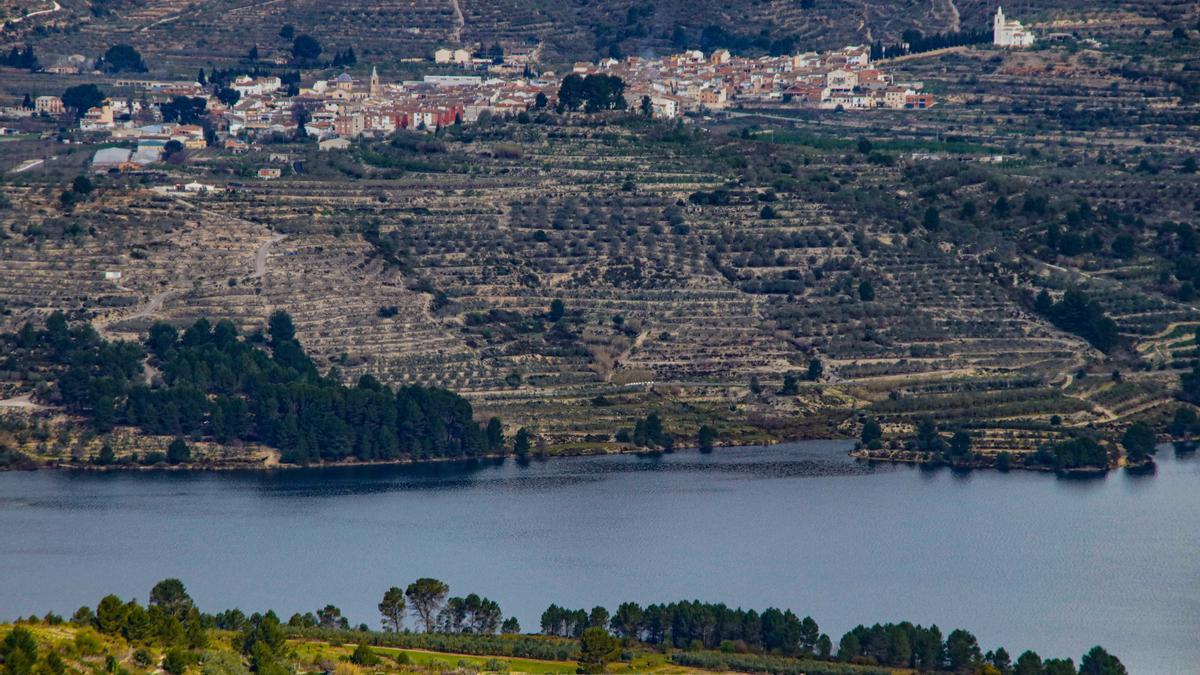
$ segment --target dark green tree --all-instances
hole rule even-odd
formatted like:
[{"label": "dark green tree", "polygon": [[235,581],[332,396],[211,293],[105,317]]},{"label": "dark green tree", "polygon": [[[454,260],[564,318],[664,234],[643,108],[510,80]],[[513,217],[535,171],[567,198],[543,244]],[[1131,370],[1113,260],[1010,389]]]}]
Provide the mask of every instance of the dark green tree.
[{"label": "dark green tree", "polygon": [[823,365],[819,358],[814,357],[810,360],[805,378],[810,381],[819,381],[823,374]]},{"label": "dark green tree", "polygon": [[1013,672],[1014,675],[1041,675],[1043,667],[1042,659],[1036,652],[1030,651],[1024,651],[1018,658],[1014,665]]},{"label": "dark green tree", "polygon": [[38,657],[38,647],[36,639],[32,631],[23,626],[15,626],[0,643],[0,657],[5,675],[32,675]]},{"label": "dark green tree", "polygon": [[1177,438],[1184,438],[1196,432],[1198,419],[1194,409],[1187,406],[1182,406],[1176,410],[1172,420],[1168,427],[1168,433]]},{"label": "dark green tree", "polygon": [[953,434],[949,443],[949,453],[952,458],[963,459],[969,457],[971,453],[972,436],[967,432],[962,430],[958,430]]},{"label": "dark green tree", "polygon": [[525,427],[521,427],[516,433],[514,437],[514,453],[520,456],[527,455],[531,448],[531,435]]},{"label": "dark green tree", "polygon": [[1046,659],[1043,664],[1041,675],[1076,675],[1076,670],[1072,659]]},{"label": "dark green tree", "polygon": [[105,94],[94,84],[84,84],[70,87],[65,90],[61,97],[64,107],[72,110],[77,118],[82,118],[90,108],[99,106],[105,101]]},{"label": "dark green tree", "polygon": [[278,310],[271,314],[269,318],[269,333],[272,343],[276,345],[285,342],[291,341],[295,339],[295,329],[290,315],[286,311]]},{"label": "dark green tree", "polygon": [[997,198],[993,205],[992,212],[996,217],[1003,218],[1008,216],[1011,212],[1011,206],[1005,195],[1001,194]]},{"label": "dark green tree", "polygon": [[830,659],[832,656],[832,642],[830,638],[827,634],[822,633],[818,638],[816,646],[816,655],[822,659]]},{"label": "dark green tree", "polygon": [[927,208],[924,214],[922,224],[928,230],[932,231],[940,229],[941,222],[940,218],[940,214],[937,208],[933,206]]},{"label": "dark green tree", "polygon": [[189,447],[183,438],[175,438],[168,446],[166,458],[169,464],[177,464],[186,463],[191,460],[191,452]]},{"label": "dark green tree", "polygon": [[839,642],[838,659],[842,661],[849,661],[859,655],[861,649],[859,640],[853,632],[845,633]]},{"label": "dark green tree", "polygon": [[596,606],[589,612],[587,623],[588,627],[598,627],[607,629],[610,617],[608,610],[601,606]]},{"label": "dark green tree", "polygon": [[427,578],[421,578],[409,585],[405,592],[409,604],[417,615],[426,633],[433,632],[436,625],[437,616],[449,592],[449,586],[437,579]]},{"label": "dark green tree", "polygon": [[873,418],[868,418],[864,423],[860,438],[863,444],[868,447],[872,447],[878,444],[882,437],[882,429],[878,421]]},{"label": "dark green tree", "polygon": [[1009,654],[1002,646],[991,654],[991,664],[1003,675],[1012,675],[1013,671],[1013,665]]},{"label": "dark green tree", "polygon": [[749,384],[749,389],[752,394],[757,395],[762,393],[762,387],[757,375],[751,376]]},{"label": "dark green tree", "polygon": [[115,453],[112,447],[108,443],[104,443],[93,463],[102,466],[112,465],[115,461]]},{"label": "dark green tree", "polygon": [[1121,444],[1125,448],[1127,458],[1130,462],[1137,463],[1143,462],[1156,453],[1157,436],[1151,427],[1144,422],[1139,421],[1129,426],[1124,433],[1121,439]]},{"label": "dark green tree", "polygon": [[319,57],[322,52],[322,47],[318,41],[310,35],[304,34],[296,37],[293,41],[292,52],[295,59],[302,62],[309,62],[314,61]]},{"label": "dark green tree", "polygon": [[194,607],[193,600],[187,592],[185,585],[179,579],[169,578],[159,582],[152,588],[149,598],[149,606],[158,607],[167,615],[175,618],[181,622],[185,621]]},{"label": "dark green tree", "polygon": [[1086,654],[1082,658],[1078,671],[1079,675],[1126,675],[1127,670],[1118,658],[1110,654],[1100,646],[1095,646]]},{"label": "dark green tree", "polygon": [[218,100],[226,106],[233,106],[239,101],[241,95],[239,91],[228,87],[221,87],[216,93]]},{"label": "dark green tree", "polygon": [[500,419],[495,416],[489,419],[485,432],[487,440],[488,450],[493,451],[503,450],[505,443],[503,425]]},{"label": "dark green tree", "polygon": [[200,124],[206,115],[207,99],[203,97],[174,96],[169,102],[160,105],[160,111],[165,122],[176,122],[182,124]]},{"label": "dark green tree", "polygon": [[191,660],[186,650],[178,647],[175,647],[168,650],[165,654],[162,663],[163,670],[170,675],[183,675],[190,664]]},{"label": "dark green tree", "polygon": [[126,609],[124,604],[119,597],[110,594],[101,599],[96,610],[97,626],[101,632],[112,635],[119,634],[125,625]]},{"label": "dark green tree", "polygon": [[946,665],[951,671],[972,671],[982,660],[982,655],[976,638],[970,633],[964,630],[956,629],[947,636],[945,647]]},{"label": "dark green tree", "polygon": [[1200,404],[1200,360],[1193,363],[1192,371],[1186,371],[1180,375],[1180,397],[1184,400],[1196,404]]},{"label": "dark green tree", "polygon": [[341,610],[336,606],[328,603],[326,606],[317,610],[316,615],[320,627],[325,628],[331,628],[348,627],[349,623],[348,618],[344,617]]},{"label": "dark green tree", "polygon": [[131,46],[126,44],[119,44],[111,47],[107,50],[101,59],[101,69],[109,73],[134,72],[145,72],[147,68],[139,52]]},{"label": "dark green tree", "polygon": [[607,668],[608,663],[619,658],[620,654],[620,642],[601,627],[591,627],[584,630],[580,637],[579,673],[603,673]]},{"label": "dark green tree", "polygon": [[406,605],[404,591],[398,587],[391,587],[385,593],[378,607],[383,619],[383,626],[386,631],[398,632],[402,629]]},{"label": "dark green tree", "polygon": [[782,387],[779,392],[780,395],[791,396],[797,395],[799,392],[798,380],[795,375],[790,373],[784,375]]},{"label": "dark green tree", "polygon": [[938,431],[937,425],[931,418],[923,417],[918,422],[916,432],[916,449],[927,452],[941,452],[945,447],[945,443]]},{"label": "dark green tree", "polygon": [[610,620],[610,626],[613,632],[619,636],[635,640],[640,639],[644,620],[644,612],[638,604],[633,602],[620,603],[616,612]]},{"label": "dark green tree", "polygon": [[91,194],[94,188],[92,181],[87,176],[80,175],[75,178],[72,183],[72,190],[77,193],[83,195]]}]

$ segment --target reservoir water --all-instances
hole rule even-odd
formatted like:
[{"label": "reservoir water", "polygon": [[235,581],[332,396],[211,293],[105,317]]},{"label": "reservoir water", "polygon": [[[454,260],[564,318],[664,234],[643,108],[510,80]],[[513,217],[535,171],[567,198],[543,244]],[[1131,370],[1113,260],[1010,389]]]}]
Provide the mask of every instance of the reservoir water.
[{"label": "reservoir water", "polygon": [[539,614],[551,602],[571,607],[700,599],[759,609],[775,605],[813,616],[834,641],[855,624],[905,620],[973,631],[985,651],[1003,644],[1014,657],[1024,649],[1075,659],[1096,643],[1117,654],[1133,672],[1195,672],[1200,662],[1200,459],[1162,450],[1154,475],[1118,473],[1082,481],[1029,473],[967,472],[859,463],[847,458],[845,442],[808,442],[648,458],[629,455],[535,461],[254,473],[0,473],[0,619],[52,610],[66,614],[111,592],[145,602],[152,583],[179,576],[204,611],[274,609],[284,617],[333,602],[353,621],[379,625],[375,607],[386,588],[429,575],[448,582],[454,595],[476,592],[494,599],[528,631],[536,631]]}]

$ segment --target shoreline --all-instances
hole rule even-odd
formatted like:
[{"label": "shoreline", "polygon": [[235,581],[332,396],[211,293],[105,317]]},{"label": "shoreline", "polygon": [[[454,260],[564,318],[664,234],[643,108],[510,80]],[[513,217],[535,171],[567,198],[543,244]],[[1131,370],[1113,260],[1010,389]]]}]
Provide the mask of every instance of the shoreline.
[{"label": "shoreline", "polygon": [[951,462],[916,451],[899,451],[885,456],[873,455],[872,451],[862,448],[857,448],[849,452],[850,457],[863,461],[935,467],[945,466],[955,470],[975,471],[980,470],[994,471],[1005,473],[1012,471],[1027,471],[1041,473],[1049,473],[1069,477],[1105,476],[1108,472],[1123,468],[1133,471],[1149,471],[1155,466],[1153,458],[1134,465],[1122,464],[1104,467],[1088,466],[1065,469],[1057,469],[1051,466],[1016,463],[1004,469],[996,467],[995,462],[978,460],[965,462]]},{"label": "shoreline", "polygon": [[[511,452],[452,457],[404,458],[323,462],[304,465],[283,463],[268,464],[265,459],[261,461],[223,461],[172,465],[168,464],[143,465],[130,463],[102,465],[55,460],[42,463],[32,461],[26,464],[0,467],[0,472],[43,471],[91,472],[100,473],[143,472],[260,472],[318,470],[389,466],[420,466],[479,461],[502,461],[510,458],[525,461],[550,461],[561,458],[615,455],[643,455],[648,456],[672,454],[678,452],[705,452],[698,447],[682,446],[669,451],[653,450],[631,446],[619,446],[613,449],[589,448],[575,448],[553,453],[529,453],[523,459]],[[780,444],[813,441],[846,441],[850,438],[796,438],[792,439],[773,439],[765,443],[729,442],[714,445],[714,451],[724,448],[749,447],[763,447]]]},{"label": "shoreline", "polygon": [[[423,466],[480,461],[502,461],[510,458],[527,461],[549,461],[562,458],[614,455],[637,455],[650,456],[670,454],[677,452],[706,452],[698,447],[682,446],[669,451],[649,449],[623,445],[611,447],[575,447],[551,453],[529,453],[522,458],[511,452],[482,454],[469,456],[419,458],[405,457],[389,459],[328,461],[309,464],[270,463],[270,456],[258,460],[224,460],[175,465],[165,464],[144,465],[131,463],[102,465],[56,460],[40,463],[34,460],[21,464],[0,467],[0,472],[37,471],[59,471],[109,473],[124,472],[261,472],[339,469],[363,467],[402,466]],[[1015,463],[1004,469],[997,468],[994,461],[976,460],[965,462],[950,462],[923,452],[899,450],[882,455],[862,447],[853,447],[846,455],[857,461],[915,465],[922,467],[947,467],[953,470],[971,471],[984,470],[1006,473],[1010,471],[1028,471],[1078,477],[1099,476],[1123,468],[1133,472],[1150,473],[1156,467],[1153,457],[1136,464],[1122,463],[1105,467],[1080,467],[1060,470],[1050,466]],[[737,441],[715,444],[713,450],[741,447],[764,447],[789,443],[816,441],[852,441],[852,438],[831,436],[789,438],[755,442]]]}]

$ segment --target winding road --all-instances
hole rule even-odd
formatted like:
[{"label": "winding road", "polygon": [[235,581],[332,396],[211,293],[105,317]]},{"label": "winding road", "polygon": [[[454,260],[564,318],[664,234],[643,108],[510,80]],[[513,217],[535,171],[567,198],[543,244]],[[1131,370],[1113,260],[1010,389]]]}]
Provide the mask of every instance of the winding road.
[{"label": "winding road", "polygon": [[39,15],[42,15],[56,12],[62,9],[61,5],[55,0],[52,7],[48,9],[35,11],[18,18],[7,20],[7,24],[15,24]]},{"label": "winding road", "polygon": [[270,248],[274,244],[282,241],[287,238],[287,234],[278,234],[258,246],[255,252],[254,271],[249,278],[261,278],[266,274],[267,268],[267,264]]},{"label": "winding road", "polygon": [[456,44],[461,44],[462,33],[465,26],[465,17],[460,5],[460,0],[450,0],[451,5],[455,15],[455,27],[453,33],[453,42]]}]

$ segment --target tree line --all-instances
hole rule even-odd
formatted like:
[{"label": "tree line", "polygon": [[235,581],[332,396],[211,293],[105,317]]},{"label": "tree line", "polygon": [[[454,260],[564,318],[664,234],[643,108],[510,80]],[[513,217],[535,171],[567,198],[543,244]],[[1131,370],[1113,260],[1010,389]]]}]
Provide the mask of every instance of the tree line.
[{"label": "tree line", "polygon": [[990,30],[984,29],[932,34],[926,37],[920,30],[911,29],[902,32],[902,43],[886,46],[880,41],[874,42],[871,47],[871,60],[877,60],[887,57],[893,57],[905,54],[913,54],[951,47],[978,44],[986,44],[992,41],[993,36]]},{"label": "tree line", "polygon": [[[503,428],[497,419],[485,429],[474,421],[471,403],[451,391],[434,387],[408,386],[393,390],[366,374],[352,387],[344,386],[336,369],[322,375],[296,339],[291,317],[282,311],[270,316],[268,334],[241,335],[231,322],[200,319],[181,333],[166,323],[154,324],[143,344],[103,340],[90,325],[69,326],[61,312],[51,315],[41,331],[28,324],[9,340],[15,348],[50,365],[57,399],[71,412],[89,417],[97,432],[106,433],[118,425],[135,426],[148,434],[211,439],[219,443],[256,442],[280,449],[286,462],[296,463],[353,458],[364,460],[466,456],[504,450]],[[146,382],[143,360],[161,373],[161,382]]]},{"label": "tree line", "polygon": [[38,60],[33,50],[32,45],[26,45],[23,50],[15,46],[7,53],[0,52],[0,66],[5,66],[15,68],[21,68],[33,71],[37,70],[39,66]]},{"label": "tree line", "polygon": [[[1023,652],[1015,665],[1003,647],[983,654],[974,635],[958,628],[944,637],[936,625],[924,627],[910,623],[859,625],[842,636],[835,653],[832,642],[811,617],[801,618],[790,610],[770,608],[760,612],[695,600],[643,606],[633,602],[622,603],[611,617],[604,607],[571,610],[551,604],[541,617],[541,628],[544,635],[581,638],[585,657],[589,650],[585,639],[589,632],[609,630],[627,644],[640,643],[693,651],[718,649],[722,653],[765,654],[832,660],[863,665],[879,665],[920,670],[1031,675],[1075,673],[1072,660],[1043,659],[1032,651]],[[1084,656],[1079,673],[1125,673],[1120,661],[1098,646]]]},{"label": "tree line", "polygon": [[1088,436],[1081,435],[1070,439],[1041,446],[1034,454],[1032,459],[1036,463],[1053,468],[1057,471],[1090,468],[1107,468],[1109,464],[1109,458],[1108,451],[1096,440]]},{"label": "tree line", "polygon": [[624,96],[625,84],[620,77],[598,74],[582,76],[577,73],[572,73],[563,78],[558,93],[558,102],[559,112],[580,110],[581,106],[588,113],[609,110],[623,110],[628,107]]},{"label": "tree line", "polygon": [[[839,664],[913,669],[917,671],[1017,675],[1123,675],[1127,671],[1119,659],[1097,645],[1083,656],[1077,671],[1071,659],[1043,659],[1036,652],[1024,651],[1014,662],[1004,647],[983,653],[975,635],[956,628],[944,637],[937,625],[925,627],[906,622],[857,626],[844,634],[836,646],[811,617],[801,618],[790,610],[770,608],[760,612],[695,600],[642,606],[634,602],[622,602],[613,615],[603,607],[573,610],[551,604],[541,617],[541,640],[535,644],[514,635],[521,629],[513,617],[503,621],[498,603],[473,593],[463,597],[449,597],[449,585],[437,579],[421,577],[402,589],[397,585],[386,590],[378,606],[385,632],[373,634],[364,623],[354,629],[334,604],[303,614],[295,613],[285,625],[273,611],[247,615],[237,608],[207,615],[199,611],[180,579],[166,579],[153,586],[146,606],[108,594],[95,607],[83,606],[71,617],[72,624],[128,640],[139,654],[151,645],[166,649],[162,668],[171,675],[182,675],[211,641],[209,631],[219,629],[234,634],[230,644],[257,674],[287,675],[294,656],[285,644],[289,637],[303,636],[360,643],[349,660],[362,666],[379,663],[369,645],[420,647],[462,652],[579,660],[580,672],[603,672],[609,662],[628,658],[626,651],[638,644],[665,650],[684,650],[671,656],[676,664],[725,669],[779,672],[841,672]],[[0,660],[6,675],[63,674],[60,670],[42,668],[33,634],[19,625],[0,644]],[[62,624],[64,619],[51,613],[29,621]],[[405,617],[411,612],[421,635],[405,628]],[[114,661],[106,672],[125,675]],[[497,629],[511,637],[505,642],[494,636]]]}]

